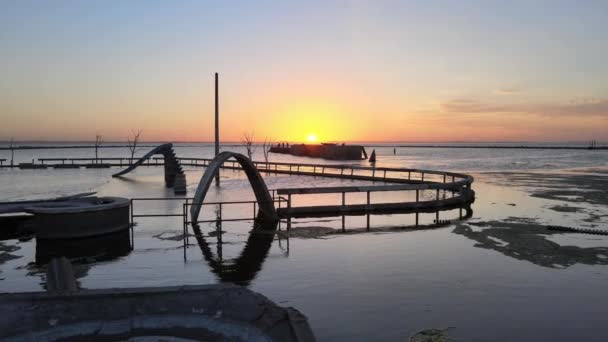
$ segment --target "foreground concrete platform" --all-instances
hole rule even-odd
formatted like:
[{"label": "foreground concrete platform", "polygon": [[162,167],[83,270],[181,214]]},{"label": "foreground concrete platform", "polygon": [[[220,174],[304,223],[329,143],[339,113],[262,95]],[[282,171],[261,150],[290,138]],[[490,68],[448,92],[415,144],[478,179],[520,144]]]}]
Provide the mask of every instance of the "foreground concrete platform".
[{"label": "foreground concrete platform", "polygon": [[185,339],[211,341],[315,341],[305,316],[294,309],[280,307],[262,295],[236,285],[212,285],[122,289],[84,290],[78,291],[64,287],[63,292],[0,294],[0,341],[114,341],[118,340],[177,341]]}]

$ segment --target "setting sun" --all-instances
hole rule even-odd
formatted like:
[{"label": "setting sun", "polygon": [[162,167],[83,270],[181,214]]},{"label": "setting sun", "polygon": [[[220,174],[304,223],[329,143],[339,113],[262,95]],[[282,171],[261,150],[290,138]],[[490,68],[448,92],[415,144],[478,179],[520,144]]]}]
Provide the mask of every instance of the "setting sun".
[{"label": "setting sun", "polygon": [[312,142],[316,142],[317,140],[317,139],[316,135],[313,134],[309,134],[307,137],[307,141]]}]

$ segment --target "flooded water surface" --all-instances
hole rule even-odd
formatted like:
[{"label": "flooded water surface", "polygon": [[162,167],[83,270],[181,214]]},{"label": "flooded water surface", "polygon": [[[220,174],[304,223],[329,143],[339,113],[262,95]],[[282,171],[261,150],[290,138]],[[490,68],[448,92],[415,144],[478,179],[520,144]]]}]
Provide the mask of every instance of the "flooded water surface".
[{"label": "flooded water surface", "polygon": [[[343,233],[341,217],[293,219],[290,235],[281,221],[279,234],[251,234],[253,220],[201,223],[199,237],[190,236],[185,247],[182,217],[159,217],[137,218],[132,232],[107,236],[107,247],[94,248],[84,240],[77,246],[61,246],[36,243],[35,239],[0,241],[0,292],[40,291],[45,289],[45,258],[57,248],[65,250],[86,249],[71,256],[81,288],[140,287],[234,282],[260,292],[280,305],[295,307],[307,316],[319,341],[404,341],[423,329],[444,329],[452,341],[607,341],[605,326],[608,309],[608,236],[556,231],[551,226],[582,228],[608,232],[608,151],[444,149],[378,147],[378,166],[423,168],[462,172],[473,174],[476,196],[471,219],[458,221],[458,209],[439,213],[441,220],[451,221],[435,226],[435,213],[420,214],[420,226],[416,229],[413,214],[372,215],[370,231],[366,231],[366,216],[347,217]],[[123,178],[110,177],[117,169],[36,170],[0,169],[0,194],[2,201],[50,197],[93,190],[102,195],[142,198],[175,197],[172,189],[165,188],[162,167],[142,167]],[[238,201],[255,199],[242,171],[222,170],[222,186],[210,190],[206,201]],[[269,188],[360,185],[370,182],[315,177],[263,174]],[[134,201],[135,213],[183,213],[182,200]],[[21,162],[43,157],[91,157],[90,149],[17,151]],[[211,145],[176,146],[179,157],[212,157]],[[252,217],[251,203],[222,207],[223,218]],[[204,170],[199,167],[185,167],[190,198]],[[271,154],[271,161],[324,163],[320,160]],[[338,200],[328,196],[301,197],[299,205],[324,203]],[[213,220],[220,208],[206,205],[201,218]],[[127,156],[125,149],[103,149],[104,157]],[[387,201],[403,195],[386,193]],[[355,203],[361,199],[353,195],[347,199]]]}]

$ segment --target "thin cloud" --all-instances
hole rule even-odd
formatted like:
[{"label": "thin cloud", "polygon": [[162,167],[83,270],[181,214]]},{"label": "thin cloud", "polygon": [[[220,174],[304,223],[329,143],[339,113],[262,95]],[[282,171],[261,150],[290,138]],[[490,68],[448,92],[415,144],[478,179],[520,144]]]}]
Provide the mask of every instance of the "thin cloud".
[{"label": "thin cloud", "polygon": [[454,113],[489,113],[512,112],[518,112],[519,110],[514,108],[513,106],[484,103],[473,100],[465,99],[456,99],[440,103],[440,106],[443,112]]},{"label": "thin cloud", "polygon": [[511,95],[520,94],[524,92],[521,89],[513,87],[502,87],[504,88],[499,88],[494,91],[496,94],[503,95]]},{"label": "thin cloud", "polygon": [[496,104],[483,102],[467,99],[458,99],[444,102],[440,104],[441,110],[446,113],[457,114],[498,113],[516,113],[531,114],[543,116],[574,116],[601,117],[608,117],[608,99],[604,99],[566,104]]}]

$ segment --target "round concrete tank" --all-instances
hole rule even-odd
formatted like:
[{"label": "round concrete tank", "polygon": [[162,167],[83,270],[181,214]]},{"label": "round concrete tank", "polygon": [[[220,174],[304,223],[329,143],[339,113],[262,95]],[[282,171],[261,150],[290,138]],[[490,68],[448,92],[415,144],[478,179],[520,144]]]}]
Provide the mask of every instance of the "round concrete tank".
[{"label": "round concrete tank", "polygon": [[130,225],[130,199],[118,197],[84,197],[65,201],[44,203],[27,207],[25,211],[34,215],[33,222],[34,232],[37,239],[59,239],[91,237],[115,232],[128,229]]}]

